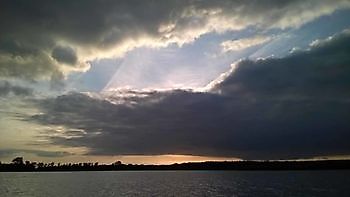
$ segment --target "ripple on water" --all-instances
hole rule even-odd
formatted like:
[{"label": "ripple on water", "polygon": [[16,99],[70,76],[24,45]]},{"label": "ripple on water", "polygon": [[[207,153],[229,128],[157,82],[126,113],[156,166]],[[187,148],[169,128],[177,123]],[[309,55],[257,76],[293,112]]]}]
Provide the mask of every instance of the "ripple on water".
[{"label": "ripple on water", "polygon": [[284,171],[279,172],[247,171],[141,171],[129,172],[84,172],[62,173],[0,173],[0,196],[9,197],[15,196],[24,197],[36,197],[89,196],[97,197],[124,196],[350,196],[350,190],[347,183],[350,183],[350,171]]}]

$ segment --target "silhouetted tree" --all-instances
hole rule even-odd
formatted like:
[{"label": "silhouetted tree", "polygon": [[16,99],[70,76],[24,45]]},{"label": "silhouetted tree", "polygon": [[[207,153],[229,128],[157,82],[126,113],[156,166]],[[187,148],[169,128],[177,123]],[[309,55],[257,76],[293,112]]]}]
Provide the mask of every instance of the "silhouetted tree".
[{"label": "silhouetted tree", "polygon": [[55,165],[53,162],[49,163],[25,161],[25,166],[22,157],[17,157],[10,163],[0,163],[0,172],[7,171],[90,171],[94,170],[98,171],[121,170],[318,170],[341,169],[350,169],[350,160],[326,160],[304,161],[267,161],[269,160],[261,161],[234,161],[212,162],[203,162],[177,163],[169,165],[134,165],[130,164],[124,165],[120,160],[108,165],[104,164],[100,165],[96,162],[95,164],[91,163],[68,163]]},{"label": "silhouetted tree", "polygon": [[13,159],[12,162],[13,164],[22,165],[24,164],[23,159],[23,157],[17,157]]}]

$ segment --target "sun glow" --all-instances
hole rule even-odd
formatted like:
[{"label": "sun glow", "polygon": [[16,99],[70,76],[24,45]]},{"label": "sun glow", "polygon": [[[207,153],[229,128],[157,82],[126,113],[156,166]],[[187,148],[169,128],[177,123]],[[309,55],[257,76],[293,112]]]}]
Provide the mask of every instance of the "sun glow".
[{"label": "sun glow", "polygon": [[[174,155],[168,154],[170,155],[135,155],[113,156],[100,156],[78,155],[73,155],[62,158],[59,158],[56,162],[66,163],[67,162],[98,162],[102,164],[108,164],[112,163],[116,161],[121,161],[125,164],[171,164],[178,163],[193,162],[216,161],[233,161],[240,160],[239,158],[229,157],[207,157],[203,156],[181,155]],[[51,160],[47,160],[52,162],[52,157]]]}]

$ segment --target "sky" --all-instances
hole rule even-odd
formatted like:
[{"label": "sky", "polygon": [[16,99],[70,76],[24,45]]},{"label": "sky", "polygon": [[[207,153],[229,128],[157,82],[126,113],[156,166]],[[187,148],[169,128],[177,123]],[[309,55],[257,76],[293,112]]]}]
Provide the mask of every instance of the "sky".
[{"label": "sky", "polygon": [[0,161],[8,162],[18,155],[33,161],[76,162],[95,161],[109,163],[120,160],[126,163],[149,163],[160,164],[180,162],[216,160],[241,160],[340,158],[349,158],[350,152],[350,76],[350,0],[267,0],[255,1],[233,0],[171,0],[167,1],[155,0],[106,0],[46,1],[5,0],[0,2]]}]

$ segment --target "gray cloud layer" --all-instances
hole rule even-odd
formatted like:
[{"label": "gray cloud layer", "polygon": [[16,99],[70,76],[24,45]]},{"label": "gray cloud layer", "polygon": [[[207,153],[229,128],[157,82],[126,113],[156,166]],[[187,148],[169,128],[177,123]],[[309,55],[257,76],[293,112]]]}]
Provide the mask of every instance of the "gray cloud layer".
[{"label": "gray cloud layer", "polygon": [[0,76],[17,77],[28,79],[39,79],[44,78],[49,79],[53,73],[61,72],[66,74],[72,71],[83,71],[89,68],[89,61],[104,57],[119,56],[135,47],[142,46],[158,47],[173,43],[183,44],[191,41],[203,34],[214,31],[218,32],[241,29],[251,25],[260,28],[280,28],[297,27],[310,21],[322,15],[329,14],[338,9],[348,8],[350,4],[349,0],[321,0],[317,1],[307,0],[293,0],[283,1],[275,0],[253,1],[230,0],[210,1],[185,0],[153,1],[114,0],[98,1],[94,0],[74,1],[51,1],[39,0],[35,1],[15,0],[6,0],[1,2],[0,13]]},{"label": "gray cloud layer", "polygon": [[52,151],[34,150],[16,149],[3,149],[1,150],[0,151],[0,157],[11,157],[19,155],[25,153],[34,154],[41,157],[62,157],[72,155],[71,153],[66,152]]},{"label": "gray cloud layer", "polygon": [[349,61],[350,63],[349,48],[350,44],[348,40],[350,31],[347,30],[342,33],[326,40],[313,42],[311,46],[310,50],[296,52],[284,58],[275,58],[261,59],[256,61],[246,60],[239,62],[236,68],[234,68],[228,73],[226,73],[227,77],[223,81],[218,83],[212,90],[226,94],[232,94],[249,97],[257,98],[278,99],[289,98],[293,99],[312,98],[317,100],[322,99],[341,99],[346,100],[350,98],[349,86],[350,82],[349,74],[350,72]]},{"label": "gray cloud layer", "polygon": [[62,125],[80,132],[78,136],[67,131],[66,136],[53,136],[47,133],[49,139],[55,144],[71,146],[83,146],[89,148],[89,154],[116,155],[143,154],[147,155],[160,154],[185,154],[215,156],[231,156],[252,159],[268,159],[308,157],[337,154],[350,154],[350,145],[348,141],[350,134],[350,101],[349,97],[350,87],[349,77],[350,73],[350,35],[347,31],[328,40],[315,42],[309,50],[301,51],[279,59],[271,58],[254,61],[246,60],[237,63],[232,71],[227,73],[223,81],[215,83],[211,92],[201,93],[179,90],[164,92],[128,92],[130,97],[108,96],[108,100],[78,93],[74,93],[40,101],[38,105],[44,113],[34,116],[29,119],[46,125]]},{"label": "gray cloud layer", "polygon": [[57,46],[57,47],[53,49],[51,56],[56,60],[61,63],[65,63],[71,65],[75,65],[77,63],[77,59],[75,51],[72,48],[68,47]]},{"label": "gray cloud layer", "polygon": [[11,95],[20,96],[27,96],[32,95],[33,91],[32,89],[20,86],[14,85],[7,81],[0,81],[0,96],[7,96]]}]

